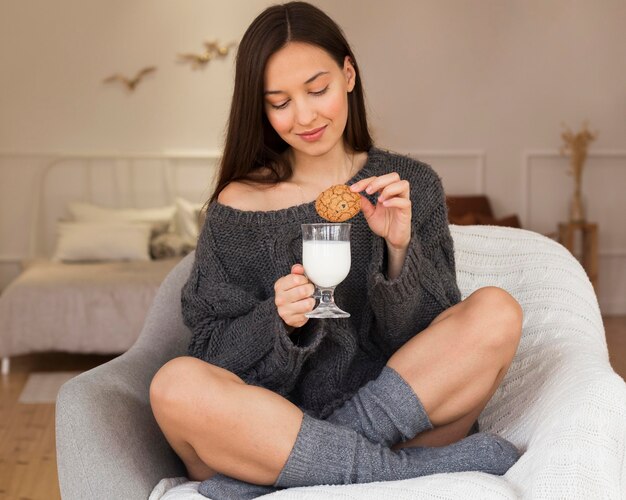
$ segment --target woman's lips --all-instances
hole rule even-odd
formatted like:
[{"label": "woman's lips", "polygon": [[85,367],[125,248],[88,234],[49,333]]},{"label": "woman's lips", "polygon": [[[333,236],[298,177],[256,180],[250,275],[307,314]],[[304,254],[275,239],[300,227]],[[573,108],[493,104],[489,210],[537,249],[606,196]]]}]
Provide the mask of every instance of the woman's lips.
[{"label": "woman's lips", "polygon": [[312,142],[318,140],[323,134],[326,128],[326,126],[324,126],[317,129],[312,130],[312,131],[307,133],[297,134],[300,137],[304,140],[308,142]]}]

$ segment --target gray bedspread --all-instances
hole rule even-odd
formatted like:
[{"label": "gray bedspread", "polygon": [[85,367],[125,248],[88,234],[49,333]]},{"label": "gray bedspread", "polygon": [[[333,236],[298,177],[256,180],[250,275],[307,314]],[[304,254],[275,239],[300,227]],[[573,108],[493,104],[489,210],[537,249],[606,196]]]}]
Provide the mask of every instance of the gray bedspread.
[{"label": "gray bedspread", "polygon": [[25,271],[5,289],[0,297],[0,357],[45,351],[57,351],[110,354],[126,352],[139,336],[146,314],[160,284],[180,258],[151,261],[78,263],[63,263],[46,260],[38,260],[25,263]]}]

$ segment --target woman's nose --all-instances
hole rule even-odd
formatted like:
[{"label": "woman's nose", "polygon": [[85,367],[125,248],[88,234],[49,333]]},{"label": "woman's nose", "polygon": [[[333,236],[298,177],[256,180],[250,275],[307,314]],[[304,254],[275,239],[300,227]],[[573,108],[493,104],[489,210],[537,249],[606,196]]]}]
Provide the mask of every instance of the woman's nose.
[{"label": "woman's nose", "polygon": [[297,107],[297,114],[296,118],[298,122],[298,124],[304,126],[310,124],[314,121],[317,116],[317,112],[315,111],[314,107],[305,102],[300,102]]}]

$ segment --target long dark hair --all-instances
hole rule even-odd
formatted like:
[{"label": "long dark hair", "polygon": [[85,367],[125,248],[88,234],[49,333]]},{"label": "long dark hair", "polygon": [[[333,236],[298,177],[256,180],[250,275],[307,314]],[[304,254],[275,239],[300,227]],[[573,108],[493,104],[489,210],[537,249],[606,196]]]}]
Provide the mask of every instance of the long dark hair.
[{"label": "long dark hair", "polygon": [[[229,182],[237,180],[269,184],[275,184],[289,179],[293,172],[289,162],[282,154],[289,146],[275,131],[265,115],[263,94],[265,69],[268,59],[289,42],[303,42],[323,48],[343,69],[345,57],[349,56],[357,75],[354,89],[348,95],[348,117],[343,140],[355,151],[368,151],[373,143],[368,129],[361,77],[354,55],[340,27],[321,10],[305,2],[296,1],[266,8],[249,26],[240,43],[236,58],[236,68],[234,88],[225,144],[215,190],[207,205],[214,201]],[[250,173],[260,167],[266,167],[270,174],[262,178]]]}]

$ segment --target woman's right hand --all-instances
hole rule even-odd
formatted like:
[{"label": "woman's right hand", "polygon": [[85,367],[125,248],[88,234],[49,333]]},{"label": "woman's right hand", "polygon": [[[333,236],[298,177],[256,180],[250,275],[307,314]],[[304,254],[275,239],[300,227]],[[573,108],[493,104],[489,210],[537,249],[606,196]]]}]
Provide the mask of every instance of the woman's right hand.
[{"label": "woman's right hand", "polygon": [[279,315],[287,325],[293,328],[298,328],[303,326],[309,320],[303,313],[310,312],[315,306],[316,301],[312,296],[315,291],[315,287],[304,274],[304,267],[300,264],[294,264],[291,269],[291,273],[278,279],[275,283],[274,287],[275,291],[275,302]]}]

